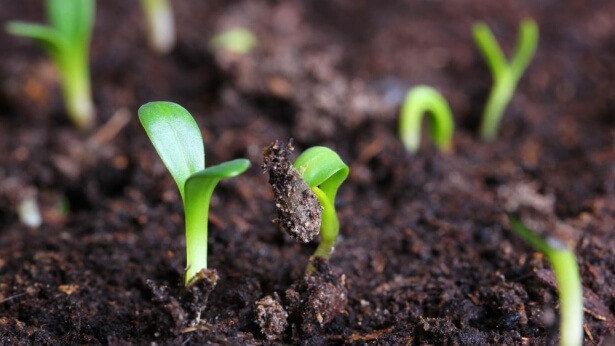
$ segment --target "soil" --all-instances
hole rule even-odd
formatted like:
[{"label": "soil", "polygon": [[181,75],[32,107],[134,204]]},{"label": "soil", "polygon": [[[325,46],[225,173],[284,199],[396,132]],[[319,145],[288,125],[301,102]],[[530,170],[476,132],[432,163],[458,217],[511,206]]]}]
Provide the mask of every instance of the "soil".
[{"label": "soil", "polygon": [[[507,224],[505,206],[515,201],[536,209],[554,227],[551,231],[575,248],[582,277],[585,301],[585,345],[615,343],[615,145],[615,1],[386,1],[174,1],[179,41],[173,53],[162,57],[148,51],[137,1],[99,1],[91,53],[91,67],[98,126],[94,133],[78,133],[65,118],[54,68],[39,47],[26,40],[0,34],[0,339],[2,344],[282,344],[557,344],[558,335],[557,287],[546,259],[516,237]],[[248,173],[220,183],[211,202],[208,261],[211,269],[200,288],[183,290],[184,246],[183,212],[179,192],[138,122],[135,110],[144,102],[169,99],[191,110],[203,132],[208,165],[244,156],[253,163]],[[270,221],[276,217],[273,192],[262,169],[262,150],[276,140],[293,139],[296,154],[313,145],[325,145],[337,151],[352,171],[336,197],[342,234],[330,262],[315,262],[316,273],[304,278],[304,270],[318,241],[300,245]],[[470,36],[472,22],[487,21],[507,53],[514,47],[518,22],[527,15],[536,19],[541,29],[539,49],[504,116],[498,140],[490,144],[479,141],[477,134],[478,123],[492,79]],[[417,156],[406,153],[396,135],[398,105],[408,87],[420,84],[434,85],[449,100],[456,122],[453,152],[442,155],[425,138]],[[207,50],[207,38],[237,24],[251,29],[259,39],[259,48],[244,57]],[[40,2],[10,2],[0,4],[0,20],[44,20]],[[43,217],[42,227],[30,228],[19,221],[17,206],[26,198],[36,198]]]}]

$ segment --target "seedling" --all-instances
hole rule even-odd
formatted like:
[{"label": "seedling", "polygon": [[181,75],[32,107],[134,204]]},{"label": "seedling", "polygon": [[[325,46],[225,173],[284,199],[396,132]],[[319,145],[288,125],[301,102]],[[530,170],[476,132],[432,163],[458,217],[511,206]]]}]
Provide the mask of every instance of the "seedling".
[{"label": "seedling", "polygon": [[162,54],[169,52],[175,44],[175,26],[172,8],[169,0],[141,0],[141,5],[145,16],[147,31],[148,42],[151,48],[155,51]]},{"label": "seedling", "polygon": [[436,90],[431,87],[422,85],[411,88],[408,92],[402,105],[399,126],[399,135],[407,150],[412,153],[416,153],[420,147],[421,129],[421,125],[423,114],[427,112],[431,115],[433,120],[430,129],[432,139],[438,148],[443,151],[447,151],[451,148],[451,143],[454,127],[454,123],[451,110],[445,98]]},{"label": "seedling", "polygon": [[175,181],[179,189],[185,211],[187,259],[185,278],[185,286],[190,286],[199,280],[198,273],[207,268],[207,258],[208,214],[211,196],[215,187],[221,179],[234,177],[243,173],[251,165],[247,159],[237,159],[213,166],[205,168],[205,153],[201,133],[194,119],[186,109],[174,103],[168,102],[152,102],[144,105],[138,110],[139,118],[154,147]]},{"label": "seedling", "polygon": [[489,141],[494,140],[497,136],[499,125],[504,112],[513,95],[519,80],[535,54],[538,42],[538,26],[532,19],[524,19],[520,25],[516,51],[509,64],[489,27],[483,23],[475,24],[473,28],[473,36],[488,65],[492,75],[494,83],[489,94],[480,125],[480,134],[483,140]]},{"label": "seedling", "polygon": [[[329,259],[335,247],[339,231],[339,223],[335,206],[335,197],[340,186],[346,179],[349,173],[349,168],[341,159],[337,153],[328,148],[320,146],[310,148],[298,157],[291,166],[288,158],[293,147],[277,141],[264,151],[264,168],[269,174],[275,198],[276,207],[278,211],[278,218],[274,221],[293,238],[304,243],[310,241],[320,232],[321,236],[321,241],[313,256]],[[311,273],[314,269],[310,265],[306,272]]]},{"label": "seedling", "polygon": [[90,42],[93,24],[95,8],[94,0],[47,0],[47,15],[51,26],[21,22],[9,22],[5,29],[12,34],[31,38],[43,46],[53,61],[59,71],[62,83],[64,100],[68,115],[74,124],[81,129],[88,129],[92,127],[94,120],[95,112],[91,96],[91,91],[88,62]]},{"label": "seedling", "polygon": [[338,189],[348,176],[349,172],[349,168],[333,150],[321,146],[317,146],[304,151],[295,161],[293,165],[298,171],[311,189],[317,197],[323,209],[320,229],[321,241],[313,256],[329,259],[337,242],[339,231],[339,222],[335,206],[335,199]]},{"label": "seedling", "polygon": [[237,54],[246,54],[255,48],[258,42],[256,37],[249,29],[239,27],[241,28],[235,28],[218,34],[211,39],[209,43],[209,48],[215,51],[222,50],[231,52]]},{"label": "seedling", "polygon": [[515,216],[509,216],[510,223],[513,230],[522,238],[544,254],[552,265],[559,291],[560,313],[560,344],[567,346],[577,346],[582,344],[583,338],[583,324],[584,320],[583,305],[583,297],[582,286],[578,267],[574,253],[558,240],[554,238],[543,239],[527,228]]}]

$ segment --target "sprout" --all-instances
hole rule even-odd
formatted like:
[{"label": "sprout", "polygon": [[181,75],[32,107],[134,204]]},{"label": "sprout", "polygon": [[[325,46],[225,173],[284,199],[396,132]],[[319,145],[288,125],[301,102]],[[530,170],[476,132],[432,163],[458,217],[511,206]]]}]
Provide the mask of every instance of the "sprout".
[{"label": "sprout", "polygon": [[76,126],[82,129],[88,129],[92,127],[94,120],[95,112],[91,97],[88,60],[89,56],[89,49],[95,9],[95,4],[93,0],[47,0],[47,14],[51,26],[21,22],[9,22],[5,29],[12,34],[32,38],[44,47],[54,62],[61,76],[65,105],[70,118]]},{"label": "sprout", "polygon": [[[321,241],[313,256],[329,259],[335,247],[339,231],[339,223],[335,206],[335,197],[340,186],[346,179],[349,173],[349,168],[341,159],[337,153],[328,148],[320,146],[310,148],[298,157],[291,166],[288,158],[293,147],[277,141],[264,151],[264,168],[269,174],[275,198],[275,203],[278,210],[278,217],[275,221],[292,237],[301,242],[311,241],[320,231]],[[311,273],[313,269],[310,264],[306,272]]]},{"label": "sprout", "polygon": [[210,49],[215,50],[213,51],[222,50],[229,51],[238,54],[246,54],[255,48],[258,42],[254,34],[249,30],[245,28],[234,28],[216,35],[210,40],[209,45]]},{"label": "sprout", "polygon": [[140,0],[143,9],[146,21],[148,41],[149,44],[152,49],[157,52],[163,54],[171,51],[175,43],[175,27],[173,13],[171,5],[168,0]]},{"label": "sprout", "polygon": [[488,65],[493,77],[494,84],[491,90],[484,110],[480,127],[480,135],[485,140],[490,141],[496,138],[500,122],[506,107],[511,99],[519,80],[529,64],[535,53],[538,42],[538,26],[532,19],[526,19],[521,22],[516,52],[508,65],[503,53],[491,31],[486,24],[482,23],[475,24],[473,28],[474,38]]},{"label": "sprout", "polygon": [[187,263],[185,278],[185,285],[190,286],[199,280],[198,273],[207,268],[207,249],[208,213],[211,197],[215,187],[221,179],[234,177],[243,173],[251,165],[247,159],[238,159],[226,162],[218,165],[205,168],[205,154],[201,133],[194,119],[186,109],[174,103],[168,102],[152,102],[144,105],[138,111],[140,121],[159,155],[178,186],[185,210],[186,230]]},{"label": "sprout", "polygon": [[432,139],[438,148],[443,151],[447,151],[451,148],[451,143],[454,127],[454,123],[451,110],[447,102],[444,98],[438,91],[431,87],[422,85],[414,87],[408,91],[402,106],[399,125],[399,134],[404,145],[409,152],[414,153],[418,151],[420,145],[421,125],[422,117],[425,112],[429,112],[432,116],[431,135]]},{"label": "sprout", "polygon": [[510,224],[512,228],[518,235],[537,249],[545,254],[552,266],[554,271],[559,291],[560,311],[560,345],[572,346],[581,345],[583,340],[583,299],[582,286],[578,267],[574,253],[558,240],[553,238],[545,240],[541,238],[523,225],[516,217],[509,215]]},{"label": "sprout", "polygon": [[297,158],[293,164],[308,185],[317,197],[323,209],[320,229],[321,241],[314,254],[315,256],[324,258],[328,260],[332,253],[336,244],[339,231],[339,223],[335,206],[335,199],[338,189],[348,176],[349,172],[349,168],[341,159],[338,154],[326,147],[319,146],[308,149]]}]

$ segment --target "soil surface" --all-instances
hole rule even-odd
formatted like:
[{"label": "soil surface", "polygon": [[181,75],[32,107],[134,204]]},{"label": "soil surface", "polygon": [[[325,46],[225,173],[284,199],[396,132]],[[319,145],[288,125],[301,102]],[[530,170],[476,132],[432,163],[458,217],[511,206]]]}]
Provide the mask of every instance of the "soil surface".
[{"label": "soil surface", "polygon": [[[615,343],[615,64],[615,1],[379,1],[354,0],[286,1],[173,1],[178,25],[178,44],[170,55],[158,56],[147,49],[138,1],[99,1],[91,53],[93,89],[98,114],[96,131],[79,134],[65,118],[55,69],[39,47],[29,40],[0,34],[0,339],[2,344],[268,344],[557,344],[559,307],[553,274],[545,258],[515,236],[508,226],[504,205],[521,203],[539,210],[557,235],[576,250],[583,282],[585,302],[585,345]],[[210,212],[208,281],[189,291],[182,288],[185,252],[182,203],[174,182],[161,162],[135,116],[139,105],[157,99],[180,103],[194,115],[203,132],[208,165],[246,156],[253,164],[247,173],[221,183],[215,190]],[[352,169],[338,193],[337,204],[341,228],[339,242],[329,263],[316,261],[314,275],[304,278],[304,271],[318,240],[302,245],[277,228],[273,191],[261,169],[263,149],[276,140],[294,139],[294,156],[313,145],[329,145]],[[471,24],[486,20],[507,53],[514,47],[518,22],[528,15],[536,19],[541,31],[538,51],[504,116],[499,137],[493,144],[479,141],[476,131],[492,78],[471,37]],[[407,87],[420,84],[435,86],[449,100],[456,122],[453,152],[441,155],[426,138],[416,156],[407,154],[397,137],[397,112]],[[259,39],[259,47],[245,56],[207,50],[207,38],[233,26],[249,27]],[[6,1],[0,7],[0,22],[14,19],[43,21],[42,2]],[[18,219],[18,205],[36,199],[44,221],[40,227],[30,228]]]}]

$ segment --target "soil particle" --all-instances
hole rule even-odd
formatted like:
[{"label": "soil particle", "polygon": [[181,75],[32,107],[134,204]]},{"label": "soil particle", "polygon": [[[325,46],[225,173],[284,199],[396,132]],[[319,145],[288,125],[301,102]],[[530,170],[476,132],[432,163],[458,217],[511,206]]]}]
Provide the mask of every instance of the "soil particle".
[{"label": "soil particle", "polygon": [[167,285],[160,285],[152,280],[146,280],[146,284],[152,297],[152,301],[160,304],[166,315],[170,318],[171,324],[174,328],[173,332],[177,333],[186,327],[190,328],[199,324],[201,320],[201,313],[206,307],[209,296],[213,290],[219,277],[215,270],[204,270],[197,273],[197,280],[187,288],[173,289]]},{"label": "soil particle", "polygon": [[263,169],[269,176],[269,181],[273,190],[278,217],[273,220],[283,230],[296,240],[305,243],[314,239],[319,232],[321,223],[321,215],[323,209],[314,193],[291,163],[288,157],[293,149],[291,141],[287,144],[277,140],[263,151],[264,160]]},{"label": "soil particle", "polygon": [[268,340],[272,340],[279,339],[289,325],[287,320],[288,314],[281,304],[281,301],[277,293],[274,293],[273,296],[267,296],[256,302],[255,313],[256,322],[259,326],[262,334],[264,334]]},{"label": "soil particle", "polygon": [[301,334],[304,338],[313,336],[345,309],[348,302],[348,292],[346,286],[346,278],[344,274],[338,276],[331,271],[327,261],[319,257],[312,259],[312,264],[317,270],[291,286],[285,293],[285,298],[286,308],[290,315],[289,319],[294,326],[298,326]]}]

